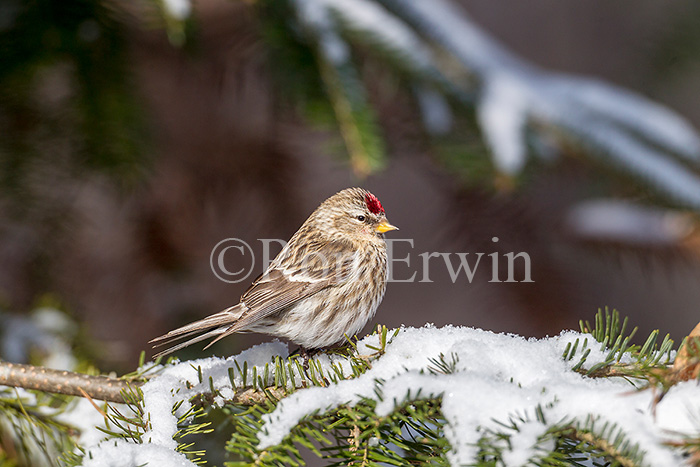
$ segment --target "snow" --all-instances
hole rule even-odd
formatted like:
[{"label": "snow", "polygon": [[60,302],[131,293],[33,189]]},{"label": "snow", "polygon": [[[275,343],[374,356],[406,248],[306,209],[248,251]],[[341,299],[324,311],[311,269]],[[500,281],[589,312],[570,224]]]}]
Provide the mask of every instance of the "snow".
[{"label": "snow", "polygon": [[527,67],[525,63],[509,52],[500,44],[485,33],[481,29],[468,19],[463,10],[448,0],[433,0],[429,2],[417,2],[410,0],[380,0],[380,2],[391,7],[432,39],[452,53],[474,73],[481,76],[486,75],[508,68]]},{"label": "snow", "polygon": [[518,426],[518,431],[509,439],[510,449],[504,450],[503,459],[504,465],[516,467],[527,465],[530,459],[537,458],[537,447],[542,448],[544,452],[551,452],[554,448],[554,441],[550,439],[542,443],[538,439],[544,436],[547,428],[545,425],[535,421],[529,421]]},{"label": "snow", "polygon": [[[667,431],[666,435],[670,438],[673,433],[697,433],[700,426],[700,407],[697,381],[686,381],[678,384],[671,388],[666,396],[663,398],[662,403],[664,410],[657,410],[656,420],[660,428]],[[677,414],[683,414],[680,418]]]},{"label": "snow", "polygon": [[[554,337],[535,339],[465,327],[448,326],[441,328],[427,325],[421,328],[401,328],[387,347],[384,355],[371,362],[371,368],[357,378],[342,380],[327,387],[300,388],[280,401],[276,409],[265,417],[258,448],[263,449],[280,443],[303,417],[369,398],[377,401],[376,414],[383,417],[416,398],[442,397],[442,409],[446,422],[444,433],[451,446],[447,459],[454,465],[471,464],[477,452],[476,443],[485,433],[503,431],[497,421],[522,420],[510,438],[501,440],[506,465],[525,465],[553,447],[546,435],[548,427],[564,419],[584,422],[589,415],[622,426],[629,440],[646,451],[645,460],[649,465],[681,465],[681,456],[662,444],[685,435],[697,435],[700,410],[700,389],[696,382],[681,383],[671,389],[652,413],[653,391],[639,391],[623,378],[588,378],[570,369],[578,363],[580,352],[570,359],[561,358],[564,350],[578,340],[578,349],[585,343],[590,351],[583,369],[606,360],[607,353],[591,335],[567,330]],[[220,394],[219,405],[234,395],[227,369],[247,362],[248,368],[256,367],[258,376],[278,356],[285,358],[288,352],[286,345],[276,341],[253,347],[235,356],[224,358],[215,357],[179,363],[162,368],[160,374],[143,386],[144,404],[150,424],[141,444],[89,435],[79,441],[90,455],[85,457],[84,466],[134,466],[143,464],[185,466],[195,465],[175,450],[177,445],[173,437],[177,430],[177,421],[190,407],[189,399],[210,390],[209,377]],[[342,356],[322,354],[315,359],[326,373],[333,363],[342,367],[346,375],[352,374],[348,360]],[[364,337],[357,345],[361,356],[374,353],[369,346],[379,347],[379,336]],[[455,370],[446,374],[436,370],[435,362],[442,354]],[[88,415],[89,407],[83,402],[77,416],[86,418],[81,427],[102,418]],[[241,376],[236,370],[235,381],[237,387],[244,385]],[[535,411],[539,406],[546,423],[537,419]],[[625,353],[621,361],[630,363],[631,357]],[[181,407],[173,414],[173,407],[182,401]],[[274,375],[274,365],[270,365],[270,374]],[[297,384],[303,379],[297,372]]]},{"label": "snow", "polygon": [[[154,378],[142,386],[144,409],[148,416],[150,427],[143,436],[143,444],[135,444],[120,440],[115,444],[114,438],[92,445],[88,444],[82,445],[91,457],[85,456],[84,467],[121,466],[137,466],[148,462],[152,465],[195,466],[185,456],[175,451],[178,443],[172,438],[178,430],[177,426],[178,418],[186,414],[191,407],[190,398],[210,391],[210,377],[214,386],[222,394],[218,402],[223,403],[225,398],[231,398],[234,394],[229,377],[228,369],[238,364],[243,367],[244,362],[260,364],[260,370],[277,356],[286,357],[288,353],[286,345],[276,341],[270,343],[253,347],[235,356],[224,358],[214,357],[184,362],[166,367]],[[239,387],[243,385],[242,377],[236,373],[235,382]],[[181,401],[181,406],[173,414],[173,408]],[[200,369],[202,376],[201,383],[199,377]]]},{"label": "snow", "polygon": [[519,82],[506,75],[490,81],[483,92],[481,103],[477,109],[477,118],[487,141],[493,151],[494,160],[498,168],[507,174],[514,174],[521,170],[525,162],[526,148],[523,142],[528,108],[527,93],[522,90]]},{"label": "snow", "polygon": [[349,49],[346,43],[337,35],[338,25],[336,18],[342,19],[345,27],[352,30],[357,29],[363,31],[369,30],[377,32],[382,39],[383,46],[414,61],[420,66],[427,67],[431,60],[428,48],[408,26],[387,11],[380,4],[367,0],[294,0],[298,12],[300,21],[316,33],[320,39],[319,45],[332,63],[339,65],[349,59]]},{"label": "snow", "polygon": [[338,35],[334,26],[334,22],[328,10],[314,0],[295,0],[299,15],[300,22],[304,24],[317,34],[319,38],[319,45],[321,54],[330,62],[338,66],[348,61],[350,57],[350,53],[348,45]]},{"label": "snow", "polygon": [[[669,427],[655,422],[650,407],[654,396],[651,391],[635,391],[630,383],[620,378],[590,379],[570,370],[579,358],[566,361],[560,358],[567,344],[588,338],[590,352],[584,369],[605,360],[606,354],[592,336],[568,331],[556,337],[538,340],[468,328],[448,326],[439,330],[431,327],[403,329],[388,347],[386,354],[372,364],[372,368],[357,379],[343,381],[329,388],[315,388],[299,391],[281,401],[276,410],[265,417],[264,431],[259,437],[261,449],[280,443],[301,418],[317,411],[323,412],[344,404],[355,404],[364,397],[377,400],[376,413],[383,417],[418,395],[423,398],[443,396],[442,410],[448,425],[444,432],[452,447],[447,457],[453,465],[471,464],[477,452],[476,443],[483,434],[483,429],[499,429],[495,420],[505,422],[514,414],[523,413],[533,417],[536,407],[541,407],[547,420],[554,422],[573,416],[582,421],[590,414],[597,415],[626,429],[630,440],[647,450],[646,459],[652,465],[675,465],[681,458],[661,444],[667,438],[665,430]],[[677,398],[670,392],[657,408],[657,416],[688,433],[693,433],[689,407],[700,408],[697,384],[694,389],[682,396],[683,404],[668,403],[667,398]],[[535,455],[532,442],[545,433],[547,426],[536,422],[529,422],[529,426],[515,437],[507,457],[522,464]],[[455,373],[430,375],[425,371],[440,354],[458,356]],[[363,339],[364,344],[377,345],[377,336]],[[380,388],[381,399],[376,395],[375,388]]]},{"label": "snow", "polygon": [[135,444],[127,442],[123,440],[109,440],[100,445],[99,451],[93,451],[86,455],[82,467],[114,467],[145,466],[192,467],[196,465],[189,461],[184,454],[178,453],[173,450],[163,446],[155,444]]},{"label": "snow", "polygon": [[163,3],[166,11],[174,18],[181,21],[186,19],[190,16],[192,8],[191,0],[164,0]]},{"label": "snow", "polygon": [[[253,347],[236,356],[225,359],[216,357],[185,362],[166,368],[159,376],[142,387],[144,398],[144,407],[149,416],[151,428],[144,436],[144,442],[175,450],[177,444],[173,437],[177,431],[177,418],[185,414],[191,407],[189,401],[193,396],[210,391],[210,378],[223,397],[232,397],[234,393],[230,383],[228,369],[235,366],[236,361],[242,367],[245,362],[260,362],[260,371],[264,368],[265,362],[271,362],[275,356],[286,356],[289,352],[285,345],[277,341],[272,343]],[[184,402],[175,414],[171,413],[173,408],[180,401]],[[242,387],[243,381],[239,374],[236,378],[236,384]],[[202,373],[202,380],[200,383],[198,368]]]},{"label": "snow", "polygon": [[[98,426],[105,427],[105,421],[104,417],[92,404],[88,399],[80,398],[75,398],[67,408],[61,413],[56,416],[57,420],[70,425],[79,431],[79,435],[76,441],[81,446],[92,446],[96,445],[107,437],[105,433],[97,429]],[[99,401],[94,401],[104,412],[106,409],[105,404]],[[121,404],[113,404],[118,407]]]}]

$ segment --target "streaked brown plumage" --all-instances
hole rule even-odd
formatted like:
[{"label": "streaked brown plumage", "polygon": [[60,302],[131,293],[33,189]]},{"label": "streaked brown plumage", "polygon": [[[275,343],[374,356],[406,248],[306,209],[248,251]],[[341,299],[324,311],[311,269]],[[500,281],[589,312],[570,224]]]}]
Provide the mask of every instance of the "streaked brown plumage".
[{"label": "streaked brown plumage", "polygon": [[258,332],[288,339],[306,349],[319,349],[332,346],[359,332],[374,315],[386,289],[387,255],[383,233],[397,228],[388,223],[383,207],[375,196],[361,188],[348,188],[337,193],[326,200],[313,212],[264,272],[241,297],[239,303],[225,310],[172,331],[151,341],[157,346],[171,344],[182,339],[188,339],[157,354],[164,355],[209,338],[216,337],[207,347],[226,336],[238,332]]}]

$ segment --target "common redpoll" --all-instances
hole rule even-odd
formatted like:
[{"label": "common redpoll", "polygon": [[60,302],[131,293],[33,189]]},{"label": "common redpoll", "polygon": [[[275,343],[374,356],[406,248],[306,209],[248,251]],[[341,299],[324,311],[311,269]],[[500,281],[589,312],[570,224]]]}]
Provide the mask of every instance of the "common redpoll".
[{"label": "common redpoll", "polygon": [[264,272],[241,297],[239,303],[225,310],[172,331],[151,341],[157,346],[171,344],[181,339],[188,339],[156,355],[164,355],[211,337],[217,336],[206,348],[222,338],[237,332],[258,332],[288,339],[308,350],[320,349],[336,345],[359,332],[373,316],[385,293],[387,273],[387,253],[383,233],[398,229],[388,222],[380,201],[372,193],[360,188],[348,188],[337,193],[326,200],[313,212]]}]

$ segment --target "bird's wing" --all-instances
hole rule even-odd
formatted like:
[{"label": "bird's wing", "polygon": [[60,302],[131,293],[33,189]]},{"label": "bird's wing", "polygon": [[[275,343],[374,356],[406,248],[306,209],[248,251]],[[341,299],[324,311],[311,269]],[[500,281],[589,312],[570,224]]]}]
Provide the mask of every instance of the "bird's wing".
[{"label": "bird's wing", "polygon": [[294,255],[288,253],[281,261],[276,260],[266,272],[255,280],[246,292],[242,295],[240,303],[225,310],[179,328],[150,341],[158,346],[170,345],[182,339],[188,339],[159,353],[155,357],[171,353],[192,344],[211,337],[217,336],[206,348],[222,338],[236,332],[242,331],[269,316],[328,287],[338,285],[350,277],[354,262],[354,251],[346,243],[332,242],[323,246],[322,250],[324,254],[307,254],[308,250],[319,251],[318,245],[311,244],[305,249],[293,249]]},{"label": "bird's wing", "polygon": [[300,260],[291,261],[289,265],[282,264],[272,267],[256,280],[246,292],[241,296],[241,304],[248,310],[224,332],[211,342],[207,347],[230,334],[244,330],[271,315],[328,287],[338,285],[344,282],[351,274],[354,261],[354,251],[348,250],[345,244],[330,244],[324,246],[325,257],[320,255],[316,258],[310,255],[302,256]]}]

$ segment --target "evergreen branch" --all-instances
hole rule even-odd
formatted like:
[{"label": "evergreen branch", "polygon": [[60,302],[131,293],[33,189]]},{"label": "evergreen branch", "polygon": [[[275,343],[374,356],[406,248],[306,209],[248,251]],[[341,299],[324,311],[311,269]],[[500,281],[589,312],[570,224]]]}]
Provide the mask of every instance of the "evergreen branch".
[{"label": "evergreen branch", "polygon": [[[659,345],[658,342],[659,330],[653,331],[642,346],[631,344],[631,340],[638,328],[633,329],[629,335],[625,335],[625,329],[627,325],[627,318],[621,320],[618,310],[609,311],[606,307],[605,310],[599,310],[595,317],[594,327],[587,321],[580,321],[581,332],[591,334],[601,345],[600,350],[607,352],[606,359],[584,370],[583,365],[590,352],[587,339],[583,340],[583,346],[578,350],[579,339],[576,340],[573,346],[567,345],[563,355],[564,360],[571,360],[577,353],[582,353],[577,364],[573,365],[572,370],[584,375],[595,378],[616,377],[634,378],[646,380],[651,384],[661,383],[662,387],[670,387],[676,382],[672,377],[669,365],[674,342],[667,334]],[[634,360],[630,363],[622,363],[621,359],[627,353]]]},{"label": "evergreen branch", "polygon": [[[489,462],[485,465],[494,465],[494,461],[505,461],[505,452],[513,449],[512,437],[521,431],[525,425],[535,423],[548,428],[537,437],[533,445],[533,452],[540,451],[530,458],[528,464],[555,466],[614,465],[624,467],[639,467],[644,465],[644,452],[639,445],[629,441],[623,427],[597,416],[589,415],[582,421],[575,419],[567,419],[553,425],[547,422],[547,407],[537,405],[533,415],[527,412],[510,415],[507,421],[493,420],[498,425],[493,428],[487,428],[479,441],[480,455]],[[582,454],[594,459],[599,459],[601,463],[584,464],[577,462],[583,459]]]},{"label": "evergreen branch", "polygon": [[[357,111],[353,107],[350,96],[344,92],[347,88],[343,84],[343,80],[350,81],[359,89],[361,85],[355,70],[345,69],[346,76],[342,76],[340,70],[335,68],[330,64],[319,59],[320,74],[325,84],[328,95],[338,123],[341,135],[348,151],[353,170],[358,176],[365,177],[373,171],[374,159],[379,158],[378,154],[381,149],[371,147],[379,144],[379,138],[368,134],[369,130],[376,131],[371,120],[370,107],[364,102],[356,103],[356,107],[361,107]],[[366,144],[366,140],[372,140],[371,144]]]},{"label": "evergreen branch", "polygon": [[[263,388],[253,388],[251,387],[238,389],[232,398],[225,400],[229,404],[250,407],[264,404],[270,400],[278,400],[287,396],[288,392],[285,388],[272,386]],[[212,405],[217,394],[210,392],[197,395],[193,402],[202,406]]]},{"label": "evergreen branch", "polygon": [[[324,84],[328,99],[336,118],[341,136],[346,147],[354,173],[361,177],[365,177],[383,165],[384,153],[383,140],[379,134],[373,107],[368,101],[365,86],[356,67],[351,59],[349,44],[339,35],[339,19],[334,11],[326,5],[295,4],[300,25],[304,27],[307,38],[312,45],[320,77]],[[313,21],[308,20],[309,8],[321,7],[319,16]]]},{"label": "evergreen branch", "polygon": [[[688,121],[674,112],[644,97],[597,80],[548,71],[529,62],[508,50],[487,34],[452,0],[417,2],[406,0],[298,0],[289,2],[297,13],[290,30],[306,29],[305,41],[316,50],[318,77],[323,81],[354,170],[360,174],[383,162],[382,140],[373,120],[373,104],[364,97],[364,86],[351,51],[364,49],[402,77],[416,90],[426,86],[435,91],[441,104],[429,105],[419,96],[427,131],[448,131],[451,124],[446,100],[451,99],[460,108],[473,108],[496,169],[509,178],[522,172],[531,153],[550,154],[551,144],[540,144],[530,149],[528,142],[533,136],[536,140],[553,141],[561,154],[581,149],[623,173],[628,173],[655,189],[658,193],[683,206],[700,208],[700,178],[693,170],[700,161],[700,136]],[[271,5],[285,2],[263,2]]]},{"label": "evergreen branch", "polygon": [[590,446],[601,452],[605,457],[614,461],[616,465],[623,467],[638,467],[640,464],[638,459],[633,459],[623,453],[619,447],[619,443],[614,443],[602,436],[597,435],[590,431],[578,429],[572,427],[559,433],[562,437],[574,442],[581,443],[585,443]]},{"label": "evergreen branch", "polygon": [[700,436],[698,437],[684,437],[683,439],[675,441],[669,441],[665,442],[666,445],[684,451],[688,457],[688,465],[691,466],[696,467],[700,466]]},{"label": "evergreen branch", "polygon": [[650,375],[640,370],[640,368],[634,365],[624,364],[615,364],[617,365],[603,366],[592,371],[583,369],[577,369],[576,371],[581,374],[593,378],[621,377],[646,379]]},{"label": "evergreen branch", "polygon": [[71,436],[77,435],[78,431],[70,425],[59,421],[52,414],[44,413],[38,409],[39,405],[35,407],[22,402],[19,398],[13,400],[5,396],[0,396],[0,411],[5,417],[8,413],[13,412],[18,416],[33,420],[33,425],[40,426],[47,428],[54,428],[64,432]]},{"label": "evergreen branch", "polygon": [[[59,401],[54,398],[36,398],[23,399],[17,392],[7,389],[0,392],[0,465],[4,466],[29,465],[64,465],[77,448],[76,441],[79,431],[74,427],[57,419],[56,415],[61,413],[66,408],[63,401]],[[6,459],[2,454],[9,454]],[[54,406],[58,402],[61,407]],[[9,464],[2,463],[9,460]]]},{"label": "evergreen branch", "polygon": [[[362,466],[393,465],[402,466],[425,465],[448,466],[446,454],[450,447],[443,433],[444,422],[439,399],[418,399],[404,405],[385,417],[376,416],[374,400],[366,399],[355,406],[344,405],[324,413],[305,418],[295,427],[281,444],[257,452],[257,434],[262,428],[261,417],[274,409],[275,405],[270,402],[264,406],[257,406],[243,413],[238,408],[228,405],[223,409],[236,429],[226,449],[243,457],[242,461],[227,463],[231,467],[241,467],[249,465],[268,466],[302,465],[298,447],[306,447],[319,457],[329,462],[328,466]],[[316,441],[319,447],[310,441]]]}]

